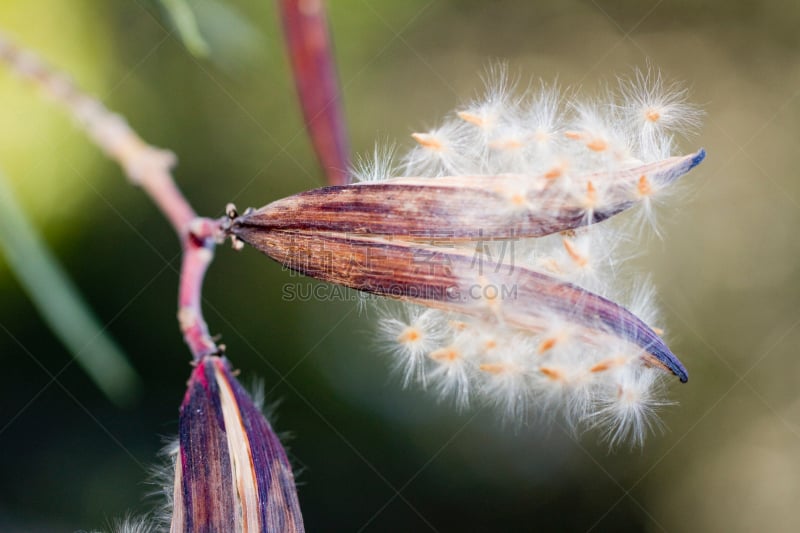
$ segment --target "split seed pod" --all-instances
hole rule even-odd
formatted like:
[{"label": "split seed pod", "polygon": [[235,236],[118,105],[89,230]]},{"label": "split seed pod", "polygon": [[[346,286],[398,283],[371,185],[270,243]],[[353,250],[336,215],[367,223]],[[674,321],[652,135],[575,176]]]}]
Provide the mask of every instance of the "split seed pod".
[{"label": "split seed pod", "polygon": [[[523,217],[501,223],[491,203],[503,201],[502,192],[486,186],[492,179],[502,182],[513,178],[452,177],[432,180],[399,178],[384,182],[320,188],[290,197],[234,219],[229,232],[289,268],[315,278],[363,291],[453,312],[507,323],[522,329],[539,330],[543,319],[552,315],[590,330],[596,335],[612,335],[641,349],[643,360],[673,372],[683,383],[689,379],[685,368],[653,330],[627,310],[603,297],[540,272],[483,259],[478,270],[474,255],[444,246],[466,239],[499,239],[535,237],[571,230],[587,223],[586,209],[563,198],[553,198],[545,186],[526,195],[532,204],[547,205],[543,210],[532,209]],[[702,152],[628,170],[622,176],[623,182],[646,172],[661,182],[672,181],[698,164],[705,157]],[[589,220],[602,220],[628,208],[635,202],[631,197],[594,212]],[[514,299],[499,300],[503,289],[515,289]],[[416,242],[422,239],[434,240],[440,246],[430,246]],[[495,298],[486,292],[498,291]]]},{"label": "split seed pod", "polygon": [[556,89],[544,87],[529,97],[515,98],[502,70],[497,84],[490,86],[486,97],[457,112],[439,128],[411,135],[418,144],[403,159],[402,171],[391,161],[392,150],[381,151],[354,171],[359,183],[309,190],[231,218],[227,231],[237,243],[246,242],[290,269],[318,279],[401,301],[396,313],[381,310],[378,329],[406,383],[413,381],[454,398],[461,407],[476,398],[498,404],[513,421],[521,421],[529,409],[547,415],[560,410],[569,426],[603,426],[612,445],[627,439],[640,444],[648,430],[658,425],[654,412],[667,401],[659,399],[663,378],[671,373],[686,383],[689,373],[664,342],[655,322],[653,295],[646,282],[625,273],[615,250],[641,233],[642,219],[614,217],[635,207],[651,221],[653,206],[676,181],[705,159],[705,150],[673,157],[674,136],[695,128],[701,113],[685,101],[685,93],[650,71],[622,81],[618,101],[586,103],[562,99]]}]

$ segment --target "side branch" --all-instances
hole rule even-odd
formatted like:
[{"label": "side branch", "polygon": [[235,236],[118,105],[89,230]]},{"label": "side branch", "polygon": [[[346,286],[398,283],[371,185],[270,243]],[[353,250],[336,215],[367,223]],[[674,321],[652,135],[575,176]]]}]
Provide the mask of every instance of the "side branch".
[{"label": "side branch", "polygon": [[31,52],[18,48],[0,32],[0,60],[23,79],[32,83],[67,110],[95,144],[110,158],[120,165],[131,183],[142,188],[170,222],[182,243],[183,257],[180,278],[178,319],[185,339],[196,361],[209,354],[219,353],[220,349],[211,337],[201,311],[202,285],[205,273],[213,257],[215,244],[222,239],[221,222],[199,217],[176,185],[171,172],[177,161],[172,152],[149,145],[134,131],[123,117],[110,111],[98,100],[80,91],[68,76],[52,69]]}]

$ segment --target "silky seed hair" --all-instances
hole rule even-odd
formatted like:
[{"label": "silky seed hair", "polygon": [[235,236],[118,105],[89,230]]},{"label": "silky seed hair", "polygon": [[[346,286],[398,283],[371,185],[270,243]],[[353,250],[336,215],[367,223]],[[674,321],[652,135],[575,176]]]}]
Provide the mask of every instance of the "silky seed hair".
[{"label": "silky seed hair", "polygon": [[[401,302],[382,304],[378,318],[378,334],[405,386],[418,385],[464,408],[479,402],[494,405],[512,422],[525,424],[533,417],[562,419],[572,430],[595,429],[613,446],[622,444],[641,445],[648,433],[661,427],[656,411],[670,402],[664,398],[666,373],[643,359],[641,347],[609,333],[602,323],[588,328],[586,320],[569,320],[569,315],[543,312],[530,319],[523,328],[508,322],[498,308],[515,295],[506,275],[494,286],[491,269],[525,267],[587,290],[625,306],[662,336],[653,287],[646,278],[636,277],[623,267],[637,251],[643,216],[652,222],[653,202],[662,197],[675,177],[660,181],[658,173],[631,177],[630,170],[675,156],[676,138],[695,132],[700,124],[701,110],[687,101],[687,90],[651,69],[620,79],[616,90],[606,90],[601,98],[580,100],[577,92],[538,82],[521,96],[504,68],[494,68],[487,76],[485,94],[453,112],[438,128],[412,134],[416,145],[396,162],[393,149],[377,149],[355,173],[357,181],[372,183],[393,177],[399,167],[403,176],[447,180],[454,176],[495,177],[508,201],[506,216],[511,224],[520,213],[551,209],[530,192],[547,190],[549,197],[583,207],[585,227],[543,237],[489,242],[460,242],[455,246],[473,255],[476,262],[491,258],[489,273],[463,272],[464,290],[486,312],[467,315]],[[592,216],[609,205],[636,204],[640,216],[629,214],[597,225]],[[573,314],[584,313],[581,301],[575,301]]]}]

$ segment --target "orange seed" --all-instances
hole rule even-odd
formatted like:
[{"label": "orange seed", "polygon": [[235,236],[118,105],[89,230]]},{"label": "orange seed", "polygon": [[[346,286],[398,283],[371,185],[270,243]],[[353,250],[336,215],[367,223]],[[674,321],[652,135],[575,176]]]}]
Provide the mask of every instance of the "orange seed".
[{"label": "orange seed", "polygon": [[482,117],[476,114],[466,111],[457,112],[457,116],[466,122],[467,122],[480,127],[484,126],[486,122]]},{"label": "orange seed", "polygon": [[559,380],[563,378],[561,371],[548,367],[540,367],[540,372],[550,379],[555,380]]},{"label": "orange seed", "polygon": [[600,152],[605,151],[608,147],[608,143],[603,139],[599,138],[595,138],[586,143],[587,148],[591,150],[596,152]]},{"label": "orange seed", "polygon": [[645,113],[645,117],[648,121],[652,122],[656,122],[661,118],[661,114],[655,109],[653,108],[649,108]]},{"label": "orange seed", "polygon": [[397,337],[397,341],[404,344],[407,343],[412,343],[417,341],[421,339],[422,335],[420,331],[414,327],[410,326],[405,328],[401,334]]},{"label": "orange seed", "polygon": [[422,146],[429,149],[437,151],[441,151],[444,147],[441,141],[432,135],[425,133],[414,133],[410,136]]},{"label": "orange seed", "polygon": [[482,364],[478,367],[481,371],[496,375],[503,373],[507,370],[507,366],[503,364],[497,363],[485,363],[487,364]]},{"label": "orange seed", "polygon": [[641,196],[650,196],[652,193],[652,189],[648,180],[646,176],[642,175],[639,179],[637,187],[638,191]]},{"label": "orange seed", "polygon": [[455,348],[451,347],[447,347],[438,349],[430,353],[429,357],[437,361],[446,362],[451,362],[456,360],[461,357],[460,353]]},{"label": "orange seed", "polygon": [[566,250],[570,257],[579,267],[583,267],[588,264],[588,260],[585,256],[581,255],[577,249],[571,241],[565,238],[563,240],[563,244]]},{"label": "orange seed", "polygon": [[547,339],[546,339],[539,345],[538,352],[540,355],[552,349],[558,342],[558,337],[552,337]]}]

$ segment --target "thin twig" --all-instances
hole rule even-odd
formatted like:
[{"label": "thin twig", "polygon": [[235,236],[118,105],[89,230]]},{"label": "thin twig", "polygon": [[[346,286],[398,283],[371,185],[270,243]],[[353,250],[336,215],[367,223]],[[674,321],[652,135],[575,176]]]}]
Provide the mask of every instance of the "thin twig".
[{"label": "thin twig", "polygon": [[68,110],[93,142],[110,158],[120,165],[131,183],[142,188],[171,223],[182,243],[183,257],[179,283],[178,316],[181,330],[195,360],[221,351],[210,335],[201,310],[202,285],[207,268],[213,258],[215,244],[223,239],[222,225],[225,219],[217,220],[198,216],[174,181],[171,170],[178,161],[172,152],[149,145],[132,129],[123,117],[108,110],[101,102],[79,90],[69,77],[51,68],[34,54],[15,45],[0,33],[0,60],[19,76],[32,83]]}]

